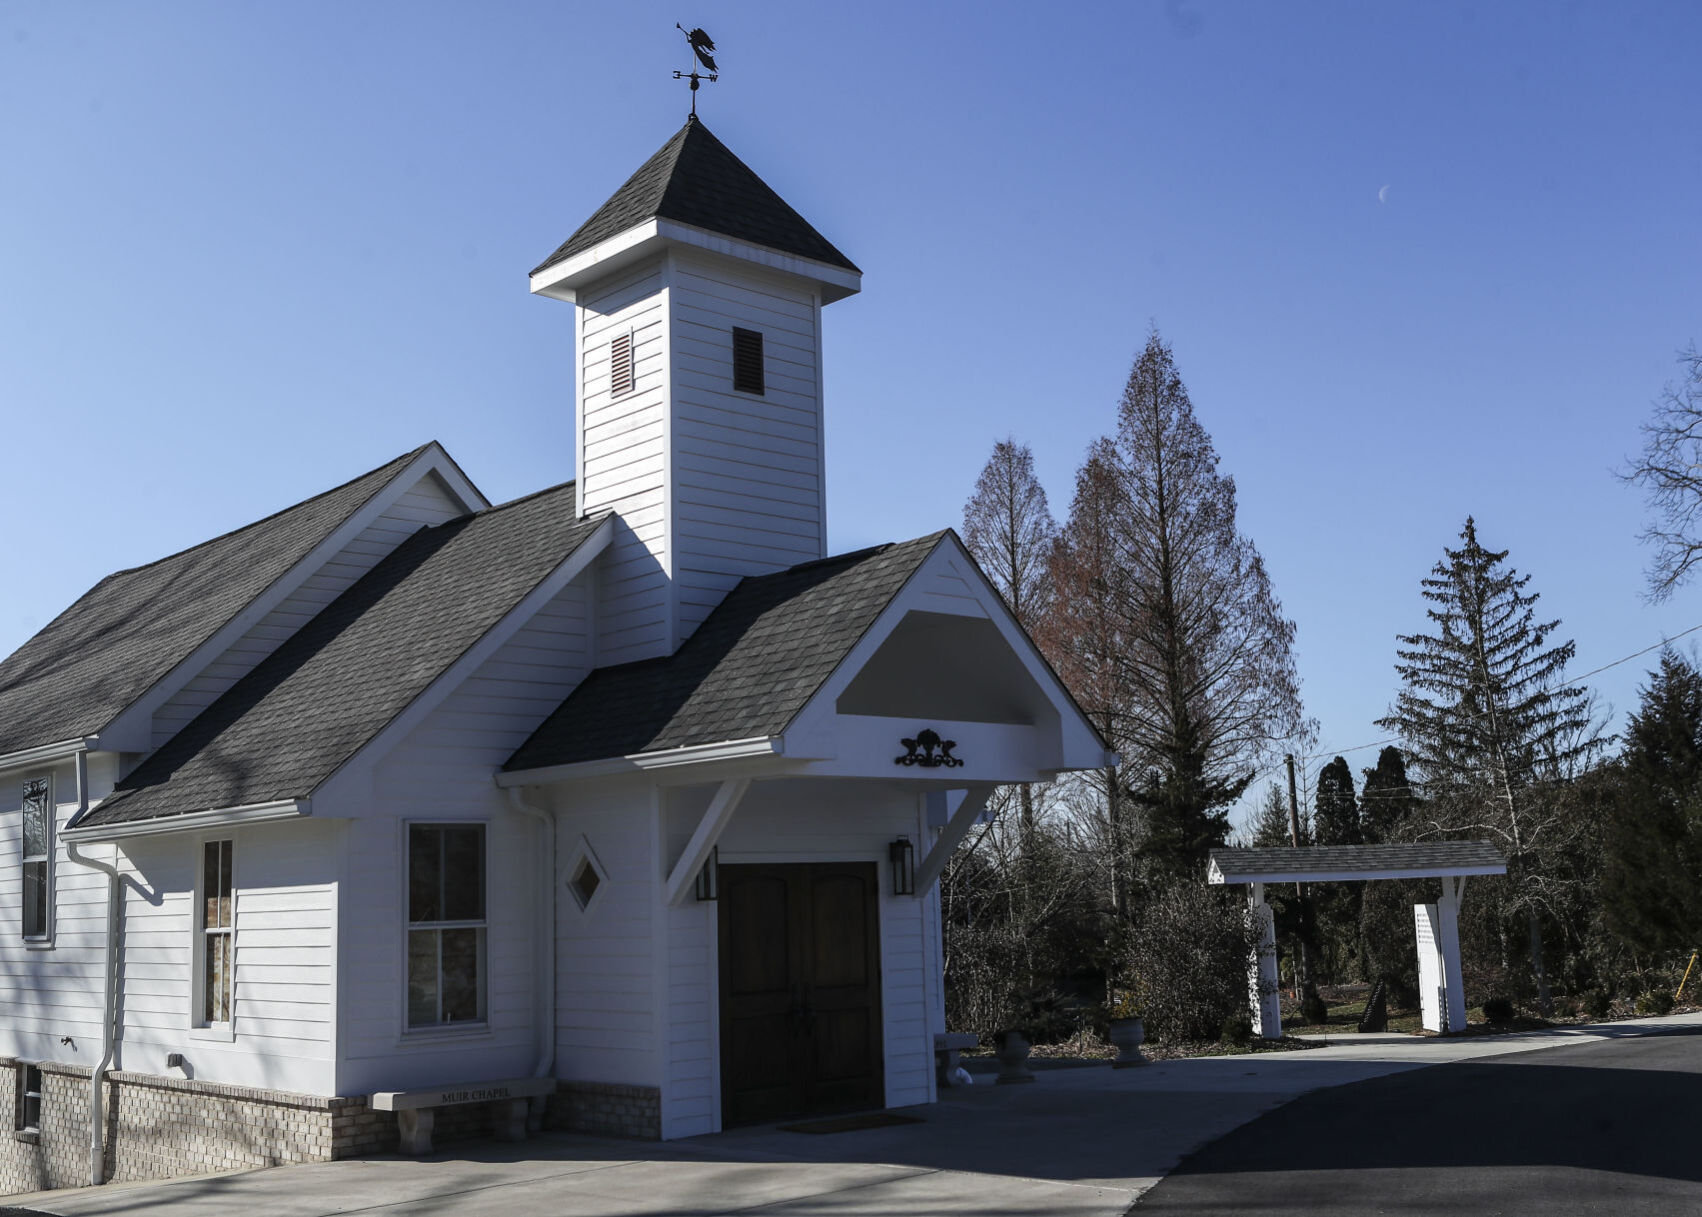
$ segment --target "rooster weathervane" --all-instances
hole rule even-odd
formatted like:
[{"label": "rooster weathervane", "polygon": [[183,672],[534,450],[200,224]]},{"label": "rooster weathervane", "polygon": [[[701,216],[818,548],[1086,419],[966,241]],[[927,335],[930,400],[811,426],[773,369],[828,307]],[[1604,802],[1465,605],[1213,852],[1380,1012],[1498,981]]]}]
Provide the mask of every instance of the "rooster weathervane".
[{"label": "rooster weathervane", "polygon": [[[686,79],[690,81],[691,101],[691,118],[696,119],[696,96],[701,80],[718,81],[718,69],[713,56],[715,45],[711,37],[701,28],[686,29],[677,23],[675,27],[685,34],[695,59],[692,69],[689,73],[676,70],[673,74],[674,79]],[[699,63],[707,71],[707,75],[698,73],[697,67]]]}]

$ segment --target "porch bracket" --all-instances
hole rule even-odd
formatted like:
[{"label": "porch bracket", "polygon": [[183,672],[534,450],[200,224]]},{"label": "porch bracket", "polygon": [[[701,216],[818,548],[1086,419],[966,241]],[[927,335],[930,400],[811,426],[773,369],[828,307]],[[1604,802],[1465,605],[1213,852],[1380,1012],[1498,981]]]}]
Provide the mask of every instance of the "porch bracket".
[{"label": "porch bracket", "polygon": [[941,832],[939,837],[916,869],[914,891],[917,897],[924,897],[943,871],[952,854],[986,807],[994,787],[970,787],[963,801]]},{"label": "porch bracket", "polygon": [[694,881],[752,782],[750,778],[721,781],[684,851],[667,877],[665,890],[667,907],[677,907],[682,904]]}]

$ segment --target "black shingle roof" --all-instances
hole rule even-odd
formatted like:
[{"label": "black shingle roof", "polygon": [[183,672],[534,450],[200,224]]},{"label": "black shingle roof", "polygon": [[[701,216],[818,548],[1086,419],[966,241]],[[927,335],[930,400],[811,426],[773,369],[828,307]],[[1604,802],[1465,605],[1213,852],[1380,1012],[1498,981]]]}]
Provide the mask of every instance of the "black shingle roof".
[{"label": "black shingle roof", "polygon": [[0,755],[97,733],[300,561],[423,451],[423,446],[343,485],[249,525],[153,563],[109,575],[0,664]]},{"label": "black shingle roof", "polygon": [[943,533],[809,563],[772,574],[742,579],[674,655],[595,670],[503,766],[516,771],[724,741],[776,735],[783,732],[944,537]]},{"label": "black shingle roof", "polygon": [[1477,867],[1505,867],[1505,858],[1492,843],[1480,841],[1449,841],[1352,846],[1228,848],[1211,850],[1211,862],[1232,883],[1238,876],[1280,874],[1317,874],[1361,871],[1412,872],[1453,870]]},{"label": "black shingle roof", "polygon": [[115,793],[88,813],[80,825],[115,824],[197,811],[306,797],[377,734],[590,536],[603,519],[577,520],[575,488],[571,483],[415,533],[120,783]]},{"label": "black shingle roof", "polygon": [[857,271],[857,267],[731,152],[700,122],[692,119],[654,155],[604,205],[531,273],[535,273],[654,217],[673,220],[780,251]]}]

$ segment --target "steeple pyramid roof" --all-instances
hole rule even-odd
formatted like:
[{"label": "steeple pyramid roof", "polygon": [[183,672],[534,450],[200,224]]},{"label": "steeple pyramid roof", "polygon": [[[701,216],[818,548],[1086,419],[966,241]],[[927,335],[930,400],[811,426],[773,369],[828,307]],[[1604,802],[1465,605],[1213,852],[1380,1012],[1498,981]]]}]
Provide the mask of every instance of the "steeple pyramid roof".
[{"label": "steeple pyramid roof", "polygon": [[651,218],[667,219],[776,250],[858,272],[858,268],[693,117],[572,235],[531,273],[535,274]]}]

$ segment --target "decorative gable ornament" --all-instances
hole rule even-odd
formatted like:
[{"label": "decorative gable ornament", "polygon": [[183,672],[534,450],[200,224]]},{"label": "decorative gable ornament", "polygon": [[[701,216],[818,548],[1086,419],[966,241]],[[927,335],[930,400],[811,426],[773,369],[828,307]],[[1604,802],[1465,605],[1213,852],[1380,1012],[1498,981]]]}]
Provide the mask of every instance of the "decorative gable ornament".
[{"label": "decorative gable ornament", "polygon": [[906,753],[895,758],[895,764],[907,767],[938,768],[958,768],[964,765],[964,760],[951,754],[957,745],[956,741],[943,739],[931,728],[923,728],[912,738],[904,738],[899,741],[907,749]]}]

